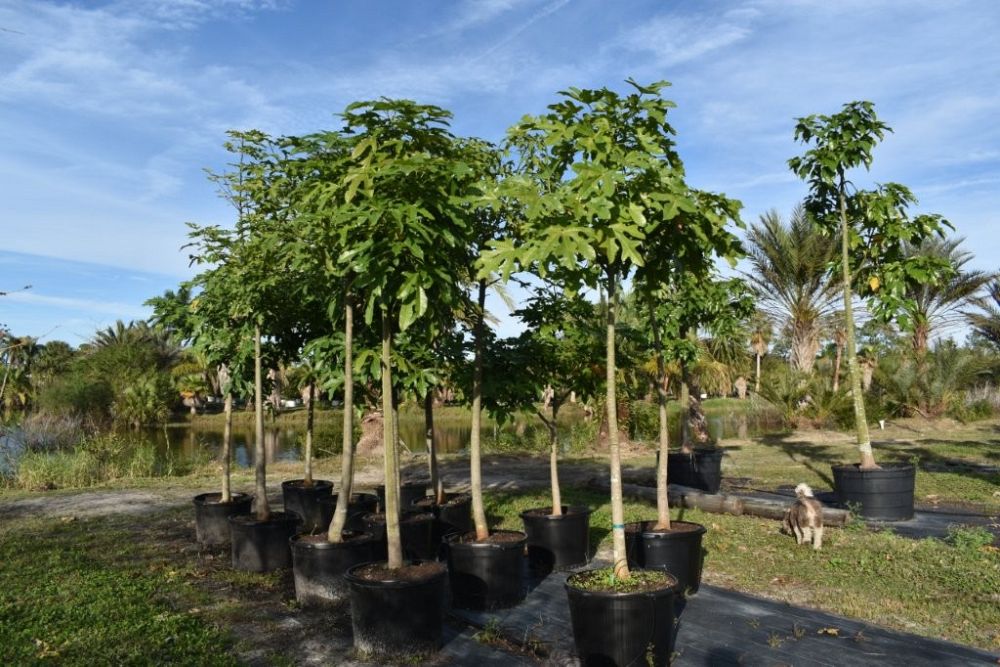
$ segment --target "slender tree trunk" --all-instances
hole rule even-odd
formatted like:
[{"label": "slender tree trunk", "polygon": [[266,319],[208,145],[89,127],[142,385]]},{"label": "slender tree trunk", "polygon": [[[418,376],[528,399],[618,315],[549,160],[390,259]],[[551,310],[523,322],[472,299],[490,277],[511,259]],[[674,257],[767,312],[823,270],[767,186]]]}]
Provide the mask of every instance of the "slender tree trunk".
[{"label": "slender tree trunk", "polygon": [[315,381],[310,381],[308,388],[307,424],[305,450],[305,463],[304,486],[309,487],[313,486],[314,482],[313,477],[313,444],[314,422],[314,407],[315,385]]},{"label": "slender tree trunk", "polygon": [[619,435],[617,415],[615,340],[617,298],[615,277],[609,274],[608,293],[606,350],[606,401],[610,458],[610,473],[614,574],[616,578],[628,579],[630,575],[627,561],[624,530],[624,516]]},{"label": "slender tree trunk", "polygon": [[657,469],[657,510],[658,516],[655,529],[667,530],[671,528],[669,509],[668,482],[668,465],[669,445],[666,382],[666,370],[663,351],[660,326],[656,320],[654,310],[651,305],[650,316],[654,340],[657,372],[657,390],[659,425],[659,455]]},{"label": "slender tree trunk", "polygon": [[482,491],[481,452],[481,412],[482,390],[482,345],[483,327],[485,315],[486,281],[480,279],[478,289],[477,310],[474,337],[475,354],[473,372],[470,459],[470,470],[473,516],[477,541],[486,539],[490,536],[484,507]]},{"label": "slender tree trunk", "polygon": [[354,448],[353,439],[353,391],[354,387],[353,374],[353,308],[349,301],[345,307],[344,385],[342,455],[341,483],[335,512],[327,532],[328,542],[342,542],[342,532],[346,524],[353,483]]},{"label": "slender tree trunk", "polygon": [[687,362],[681,360],[681,372],[682,378],[680,386],[679,407],[679,413],[681,440],[681,452],[688,454],[692,453],[693,447],[691,443],[689,418],[690,396],[690,391],[688,380]]},{"label": "slender tree trunk", "polygon": [[232,420],[232,410],[233,400],[231,391],[226,393],[224,404],[224,424],[222,458],[222,489],[220,502],[224,503],[228,503],[232,501],[231,488],[231,464]]},{"label": "slender tree trunk", "polygon": [[839,200],[841,220],[842,252],[842,272],[845,314],[847,358],[856,424],[856,439],[861,456],[860,469],[874,469],[879,467],[873,456],[866,415],[861,383],[861,370],[859,366],[856,349],[856,340],[852,301],[851,274],[849,263],[849,232],[844,192],[845,184],[843,175],[841,175]]},{"label": "slender tree trunk", "polygon": [[557,417],[561,401],[554,396],[550,402],[551,419],[547,418],[541,410],[535,410],[537,414],[548,429],[550,438],[550,484],[552,505],[551,510],[552,515],[559,516],[563,514],[562,510],[561,491],[558,472],[558,440]]},{"label": "slender tree trunk", "polygon": [[837,344],[835,357],[833,379],[833,392],[836,393],[839,389],[841,365],[842,364],[843,348],[840,344]]},{"label": "slender tree trunk", "polygon": [[261,336],[260,326],[258,324],[255,328],[254,349],[255,353],[254,364],[255,398],[255,497],[256,516],[258,520],[267,521],[270,517],[270,509],[267,497],[266,476],[266,455],[264,437],[263,384],[262,365]]},{"label": "slender tree trunk", "polygon": [[443,504],[445,500],[443,486],[439,473],[433,419],[434,392],[433,388],[429,388],[425,394],[424,401],[425,433],[425,443],[428,454],[429,473],[436,504]]},{"label": "slender tree trunk", "polygon": [[759,352],[755,354],[756,371],[755,369],[755,393],[758,394],[760,393],[761,367],[761,358],[762,356]]},{"label": "slender tree trunk", "polygon": [[400,532],[398,440],[395,436],[395,429],[392,423],[392,416],[394,411],[393,390],[391,371],[391,326],[387,307],[382,307],[382,346],[381,373],[382,403],[384,419],[383,424],[385,506],[386,535],[388,547],[388,568],[393,569],[400,568],[403,564],[403,557]]}]

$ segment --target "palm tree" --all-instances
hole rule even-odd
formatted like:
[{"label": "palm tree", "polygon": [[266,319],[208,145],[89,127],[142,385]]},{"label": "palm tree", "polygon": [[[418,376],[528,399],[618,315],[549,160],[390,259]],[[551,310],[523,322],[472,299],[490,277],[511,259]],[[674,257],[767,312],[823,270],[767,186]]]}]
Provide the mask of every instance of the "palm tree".
[{"label": "palm tree", "polygon": [[755,393],[760,394],[761,366],[761,361],[763,356],[767,353],[772,333],[772,323],[767,314],[760,310],[756,310],[749,323],[749,339],[750,345],[755,357]]},{"label": "palm tree", "polygon": [[904,252],[909,257],[936,257],[947,261],[955,269],[951,278],[939,284],[928,283],[910,286],[905,296],[913,301],[909,313],[912,327],[911,342],[917,358],[921,359],[926,356],[929,340],[934,331],[951,327],[961,322],[963,315],[962,309],[974,301],[981,290],[995,276],[984,271],[974,270],[967,271],[963,268],[973,257],[973,253],[959,249],[965,238],[942,239],[938,237],[931,237],[919,245],[904,243]]},{"label": "palm tree", "polygon": [[965,313],[968,323],[973,327],[974,333],[1000,348],[1000,278],[995,278],[988,285],[986,295],[975,299],[971,303],[979,308],[979,311],[969,311]]},{"label": "palm tree", "polygon": [[789,361],[793,369],[808,373],[812,371],[820,344],[822,318],[830,312],[838,296],[837,285],[829,277],[828,266],[836,257],[838,245],[836,240],[823,235],[812,223],[800,205],[793,210],[788,226],[784,224],[779,214],[773,210],[761,216],[759,224],[752,224],[747,232],[748,250],[752,271],[744,273],[756,295],[761,309],[775,321],[781,323],[791,337]]}]

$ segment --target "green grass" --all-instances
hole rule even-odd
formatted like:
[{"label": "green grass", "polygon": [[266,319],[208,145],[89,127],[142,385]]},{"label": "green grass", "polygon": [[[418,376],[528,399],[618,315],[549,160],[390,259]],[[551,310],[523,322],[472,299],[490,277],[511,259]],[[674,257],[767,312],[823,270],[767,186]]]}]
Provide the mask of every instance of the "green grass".
[{"label": "green grass", "polygon": [[[796,546],[793,538],[780,534],[778,521],[713,514],[684,509],[682,519],[701,523],[709,529],[704,539],[706,549],[705,580],[710,583],[795,604],[815,608],[904,631],[951,640],[991,650],[1000,649],[1000,552],[973,539],[959,539],[957,547],[940,540],[911,540],[881,531],[827,529],[822,552]],[[498,494],[487,497],[487,510],[499,528],[521,529],[520,511],[549,504],[547,492],[519,494]],[[591,519],[591,539],[594,546],[610,546],[611,506],[605,495],[576,489],[563,489],[564,502],[588,505],[594,509]],[[656,518],[654,506],[632,500],[625,505],[625,522]]]},{"label": "green grass", "polygon": [[230,665],[236,662],[225,653],[230,641],[225,633],[193,612],[201,597],[174,567],[134,534],[105,519],[89,522],[21,521],[0,533],[0,664],[21,665],[52,663],[71,665],[117,664],[159,664]]}]

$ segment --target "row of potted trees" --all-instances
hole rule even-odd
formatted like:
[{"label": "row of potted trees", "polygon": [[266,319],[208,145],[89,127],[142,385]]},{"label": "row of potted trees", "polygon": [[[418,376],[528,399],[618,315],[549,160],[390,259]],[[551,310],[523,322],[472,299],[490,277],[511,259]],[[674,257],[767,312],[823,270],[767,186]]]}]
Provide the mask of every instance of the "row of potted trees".
[{"label": "row of potted trees", "polygon": [[[613,562],[610,568],[571,575],[567,588],[577,648],[585,662],[627,664],[648,654],[656,665],[669,661],[674,597],[682,585],[696,589],[704,528],[669,520],[665,361],[690,358],[690,333],[747,302],[735,283],[718,278],[717,259],[735,263],[743,249],[730,227],[739,226],[739,201],[688,186],[667,114],[673,104],[662,97],[665,81],[643,86],[629,79],[630,92],[570,89],[543,115],[526,117],[508,131],[506,155],[516,156],[516,165],[483,141],[456,139],[447,130],[447,111],[406,101],[380,100],[353,104],[343,113],[344,130],[276,141],[254,132],[232,133],[240,162],[234,172],[218,179],[239,213],[236,229],[196,228],[197,261],[212,267],[196,281],[201,294],[178,309],[166,301],[157,304],[160,320],[185,332],[210,362],[238,370],[253,359],[256,420],[256,484],[251,513],[228,517],[235,568],[258,570],[287,565],[289,544],[315,567],[336,561],[350,587],[356,646],[366,651],[395,646],[437,648],[445,578],[451,576],[455,603],[479,607],[507,606],[521,600],[520,565],[525,544],[536,563],[549,558],[553,567],[571,565],[587,527],[587,510],[563,507],[558,490],[556,416],[539,415],[552,430],[552,507],[525,514],[525,534],[489,530],[482,497],[480,422],[483,406],[503,406],[482,382],[489,346],[483,329],[487,288],[523,271],[577,301],[590,290],[599,292],[604,323],[604,385],[610,466]],[[911,193],[897,184],[848,193],[846,171],[871,162],[871,150],[885,130],[868,103],[851,103],[838,115],[802,118],[795,135],[811,147],[789,166],[811,185],[810,212],[842,241],[848,351],[862,463],[849,473],[859,480],[891,474],[872,459],[853,345],[852,293],[870,298],[875,314],[889,316],[898,309],[902,283],[940,279],[943,267],[899,263],[898,246],[939,232],[944,222],[936,216],[907,216]],[[430,350],[453,329],[457,318],[472,323],[471,523],[464,523],[464,501],[444,494],[430,430],[431,501],[401,484],[398,445],[399,385],[392,376],[419,339]],[[311,418],[305,479],[284,484],[286,512],[271,512],[266,495],[261,372],[266,338],[270,354],[316,354],[335,347],[343,372],[327,384],[343,388],[345,398],[342,478],[335,498],[332,483],[311,479]],[[615,348],[619,299],[628,280],[647,308],[652,350],[656,353],[660,423],[657,520],[639,525],[625,525],[617,416]],[[365,331],[379,338],[360,365],[380,380],[385,484],[377,513],[370,513],[372,497],[353,493],[354,308],[364,313]],[[229,490],[227,437],[223,491],[195,502],[206,517],[244,510],[251,498]],[[383,612],[409,594],[420,597],[420,626],[408,634],[403,624]],[[243,375],[237,371],[225,388],[227,432],[231,429],[231,394]],[[219,526],[198,518],[199,536],[219,538]],[[445,537],[448,566],[436,561],[437,537]],[[552,340],[565,340],[570,333],[550,318]],[[427,396],[434,382],[424,379],[410,388]],[[327,532],[297,536],[300,520],[307,529]],[[406,514],[415,500],[426,511]],[[658,568],[670,561],[673,575]]]}]

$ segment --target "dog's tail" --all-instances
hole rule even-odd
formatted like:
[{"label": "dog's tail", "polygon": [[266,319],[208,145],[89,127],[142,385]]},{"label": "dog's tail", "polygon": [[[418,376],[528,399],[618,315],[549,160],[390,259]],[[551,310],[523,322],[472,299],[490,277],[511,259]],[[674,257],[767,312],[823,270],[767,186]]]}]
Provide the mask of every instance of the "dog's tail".
[{"label": "dog's tail", "polygon": [[810,486],[804,483],[801,483],[796,486],[795,491],[797,498],[813,498],[813,492]]}]

